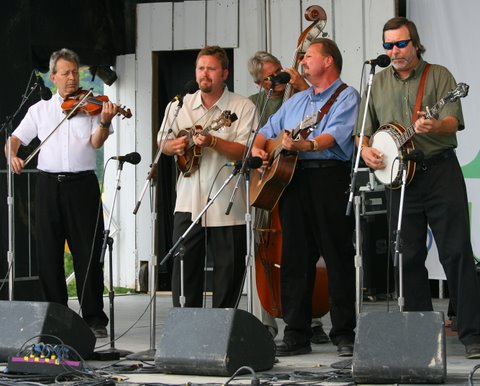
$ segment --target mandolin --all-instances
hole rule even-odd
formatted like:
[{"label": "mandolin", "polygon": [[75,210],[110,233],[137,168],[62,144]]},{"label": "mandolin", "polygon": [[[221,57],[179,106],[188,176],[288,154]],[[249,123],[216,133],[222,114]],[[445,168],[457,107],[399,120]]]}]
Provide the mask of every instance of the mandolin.
[{"label": "mandolin", "polygon": [[185,154],[181,156],[177,156],[177,165],[179,169],[185,177],[189,177],[193,173],[199,168],[202,156],[202,148],[194,143],[193,138],[197,135],[205,135],[212,131],[216,131],[224,127],[230,127],[232,123],[238,119],[237,115],[228,110],[224,110],[218,118],[213,121],[210,125],[204,128],[200,125],[196,125],[192,128],[180,130],[176,138],[186,136],[188,139],[188,143],[186,149]]}]

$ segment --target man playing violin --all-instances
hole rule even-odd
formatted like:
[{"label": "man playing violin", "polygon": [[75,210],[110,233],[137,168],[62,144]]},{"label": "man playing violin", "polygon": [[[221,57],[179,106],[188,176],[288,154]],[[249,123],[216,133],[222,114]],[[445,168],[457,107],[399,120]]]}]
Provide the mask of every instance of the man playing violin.
[{"label": "man playing violin", "polygon": [[64,268],[64,246],[66,240],[72,253],[78,299],[80,303],[82,316],[97,337],[106,337],[108,320],[103,310],[103,268],[100,262],[102,240],[104,227],[99,185],[94,171],[96,167],[96,149],[100,148],[112,132],[111,121],[117,113],[117,106],[110,102],[104,102],[100,114],[95,116],[79,113],[74,117],[64,121],[48,139],[44,141],[65,117],[61,107],[65,99],[79,90],[79,59],[76,53],[68,49],[62,49],[53,53],[50,58],[50,78],[57,88],[57,93],[49,100],[43,100],[30,107],[26,115],[10,138],[11,152],[11,166],[14,173],[21,174],[26,162],[17,156],[20,146],[29,144],[36,136],[43,143],[39,152],[37,167],[39,171],[36,183],[35,214],[38,268],[40,280],[46,301],[56,302],[67,306],[68,298]]},{"label": "man playing violin", "polygon": [[[187,136],[177,136],[181,130],[193,128],[193,141],[201,153],[199,168],[189,175],[181,173],[177,182],[177,197],[174,212],[173,242],[175,243],[185,232],[210,199],[220,188],[232,171],[223,166],[228,162],[242,159],[250,130],[255,127],[255,106],[246,98],[228,90],[225,83],[229,73],[228,66],[228,56],[223,48],[216,46],[207,46],[198,53],[195,67],[196,81],[200,89],[193,94],[185,95],[178,117],[174,120],[174,112],[178,106],[178,101],[167,107],[162,127],[158,134],[159,146],[165,154],[178,157],[185,155],[189,141]],[[199,223],[194,226],[183,242],[184,252],[184,294],[186,307],[202,307],[203,300],[206,253],[213,259],[213,307],[219,308],[236,307],[243,285],[243,277],[245,269],[246,239],[245,214],[246,208],[245,188],[238,189],[229,214],[226,213],[235,183],[230,183],[215,200]],[[202,134],[195,132],[195,126],[208,127],[226,111],[230,111],[238,116],[238,120],[228,127]],[[172,294],[174,307],[180,305],[181,274],[180,255],[175,252],[172,277]]]}]

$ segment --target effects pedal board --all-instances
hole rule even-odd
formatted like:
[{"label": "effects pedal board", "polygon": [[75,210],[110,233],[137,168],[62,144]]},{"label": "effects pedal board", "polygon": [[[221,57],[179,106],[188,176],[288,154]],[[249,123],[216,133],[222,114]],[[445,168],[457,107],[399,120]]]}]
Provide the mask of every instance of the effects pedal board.
[{"label": "effects pedal board", "polygon": [[81,362],[70,360],[61,360],[49,358],[43,358],[27,356],[23,357],[18,357],[14,356],[9,358],[7,368],[9,373],[38,374],[55,376],[57,375],[74,371],[81,371],[83,367]]}]

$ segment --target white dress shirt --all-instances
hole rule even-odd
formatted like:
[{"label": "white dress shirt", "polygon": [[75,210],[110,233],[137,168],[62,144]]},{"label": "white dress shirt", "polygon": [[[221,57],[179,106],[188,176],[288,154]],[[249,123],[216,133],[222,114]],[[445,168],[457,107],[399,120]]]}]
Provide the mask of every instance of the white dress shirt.
[{"label": "white dress shirt", "polygon": [[[200,91],[185,96],[183,106],[179,111],[178,117],[172,125],[173,117],[178,101],[167,107],[164,120],[157,138],[163,138],[163,132],[167,132],[172,127],[172,132],[168,138],[175,138],[180,130],[194,127],[195,125],[208,126],[226,110],[236,114],[238,118],[230,127],[225,127],[209,133],[225,140],[246,144],[250,132],[256,128],[256,118],[255,105],[247,98],[231,92],[225,87],[223,94],[213,107],[206,109],[202,103]],[[192,220],[196,218],[207,203],[208,199],[214,196],[228,177],[233,172],[233,167],[225,166],[226,162],[235,161],[225,157],[213,149],[203,148],[199,169],[186,178],[181,172],[177,182],[177,196],[175,208],[175,212],[192,212]],[[207,226],[225,226],[245,224],[246,200],[244,179],[240,183],[229,215],[225,215],[236,181],[235,177],[219,195],[202,219],[202,225]]]},{"label": "white dress shirt", "polygon": [[[43,171],[55,173],[66,172],[77,172],[96,169],[96,149],[90,144],[90,137],[97,128],[100,121],[100,115],[91,116],[79,111],[75,116],[63,121],[61,125],[41,147],[39,152],[37,168]],[[42,143],[66,116],[61,109],[63,99],[57,92],[51,99],[46,101],[42,100],[30,107],[24,118],[13,133],[21,141],[23,145],[27,145],[37,136]],[[113,132],[112,126],[109,133]]]}]

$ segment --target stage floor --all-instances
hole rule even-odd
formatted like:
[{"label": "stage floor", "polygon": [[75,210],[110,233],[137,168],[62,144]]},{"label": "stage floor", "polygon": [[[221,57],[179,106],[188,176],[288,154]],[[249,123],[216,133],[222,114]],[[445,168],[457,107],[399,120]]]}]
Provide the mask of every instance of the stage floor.
[{"label": "stage floor", "polygon": [[[118,384],[140,385],[149,384],[177,385],[200,384],[224,384],[230,377],[164,374],[156,369],[152,360],[154,353],[151,349],[156,348],[163,329],[167,314],[171,307],[170,293],[157,293],[155,303],[155,311],[152,315],[150,305],[151,297],[146,294],[140,294],[116,296],[114,301],[115,319],[115,334],[117,339],[114,345],[117,350],[122,351],[127,350],[137,355],[135,360],[123,358],[119,361],[86,361],[90,369],[100,369],[114,373]],[[263,384],[279,385],[283,384],[354,385],[351,373],[351,360],[337,356],[335,347],[330,343],[318,345],[312,344],[312,354],[278,358],[271,370],[258,373],[257,376]],[[467,385],[469,376],[475,366],[479,364],[480,360],[467,360],[464,356],[464,349],[455,334],[447,327],[446,332],[447,376],[446,384]],[[387,301],[364,301],[361,311],[387,311]],[[110,339],[97,339],[95,352],[111,348]],[[447,312],[448,300],[440,299],[434,301],[435,311]],[[249,373],[234,379],[231,383],[250,384],[252,377]],[[330,320],[328,314],[322,318],[325,330],[329,332]],[[280,341],[284,325],[282,320],[277,320],[280,328],[280,332],[275,341]],[[390,300],[390,310],[399,310],[396,302]],[[75,310],[78,306],[76,299],[72,299],[69,306]],[[104,300],[106,313],[109,314],[109,301],[107,296]],[[155,315],[155,334],[152,334],[151,319]],[[246,299],[242,299],[241,309],[245,309]],[[474,375],[472,380],[479,379],[480,375]],[[391,348],[392,355],[395,356],[395,348]]]}]

